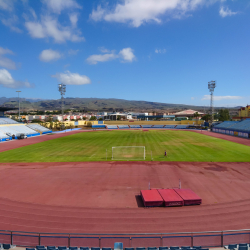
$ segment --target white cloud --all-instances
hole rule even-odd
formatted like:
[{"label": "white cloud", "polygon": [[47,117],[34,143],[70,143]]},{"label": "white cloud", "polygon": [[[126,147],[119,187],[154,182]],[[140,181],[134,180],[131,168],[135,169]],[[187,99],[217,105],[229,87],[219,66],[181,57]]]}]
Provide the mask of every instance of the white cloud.
[{"label": "white cloud", "polygon": [[90,78],[85,75],[81,75],[77,73],[72,73],[69,71],[64,72],[66,73],[57,73],[56,75],[52,75],[52,77],[54,77],[61,83],[68,85],[79,85],[90,84],[91,82]]},{"label": "white cloud", "polygon": [[103,62],[113,60],[119,57],[116,54],[112,53],[109,54],[106,54],[92,55],[88,57],[86,61],[90,64],[97,64],[99,62]]},{"label": "white cloud", "polygon": [[57,60],[61,58],[62,56],[62,54],[60,52],[49,49],[45,50],[43,50],[39,56],[39,59],[44,62],[56,61]]},{"label": "white cloud", "polygon": [[133,53],[133,50],[130,48],[126,48],[122,49],[119,53],[120,57],[122,58],[124,62],[130,62],[134,61],[136,57],[135,56]]},{"label": "white cloud", "polygon": [[166,49],[155,49],[155,53],[158,53],[156,54],[161,53],[163,54],[166,53]]},{"label": "white cloud", "polygon": [[219,12],[220,16],[224,18],[225,17],[235,15],[239,13],[237,12],[233,12],[227,7],[228,8],[221,7]]},{"label": "white cloud", "polygon": [[135,27],[138,27],[144,23],[151,22],[161,23],[161,19],[162,15],[166,14],[169,18],[179,18],[186,15],[186,13],[194,10],[198,7],[207,4],[205,5],[219,1],[217,0],[156,0],[122,0],[122,2],[116,4],[114,8],[110,8],[106,5],[104,8],[99,5],[95,11],[94,9],[90,15],[90,18],[95,21],[105,20],[106,21],[113,22],[128,23]]},{"label": "white cloud", "polygon": [[109,50],[104,47],[99,47],[98,49],[103,53],[110,53],[110,50]]},{"label": "white cloud", "polygon": [[191,100],[194,100],[196,98],[192,97],[191,96]]},{"label": "white cloud", "polygon": [[18,17],[15,15],[11,15],[11,17],[6,19],[7,18],[2,18],[1,21],[4,25],[8,27],[13,31],[18,33],[22,33],[22,30],[17,27],[16,26],[18,22]]},{"label": "white cloud", "polygon": [[50,16],[42,16],[41,21],[42,22],[36,21],[27,21],[26,20],[25,25],[30,35],[34,38],[46,38],[50,37],[53,38],[56,43],[63,43],[67,41],[68,40],[73,42],[77,42],[84,41],[84,37],[81,36],[81,32],[80,31],[75,29],[75,27],[67,26],[61,26],[57,19]]},{"label": "white cloud", "polygon": [[[240,96],[214,96],[214,100],[216,101],[227,100],[238,100],[244,98]],[[204,100],[210,100],[211,96],[209,95],[203,95],[205,96],[201,99]]]},{"label": "white cloud", "polygon": [[11,0],[0,0],[0,9],[8,11],[12,11],[13,9],[13,1]]},{"label": "white cloud", "polygon": [[76,50],[70,49],[68,52],[69,55],[77,55],[79,51],[80,50]]},{"label": "white cloud", "polygon": [[74,27],[74,29],[77,25],[78,19],[78,14],[76,13],[72,13],[74,14],[70,14],[69,17],[72,27]]},{"label": "white cloud", "polygon": [[14,62],[10,59],[5,57],[4,55],[8,54],[12,55],[14,54],[11,50],[2,48],[1,46],[0,49],[0,66],[4,67],[8,69],[16,69],[16,65],[15,62]]},{"label": "white cloud", "polygon": [[5,69],[0,69],[0,85],[4,87],[11,88],[19,88],[24,87],[29,88],[33,86],[28,82],[26,80],[25,82],[21,81],[17,81],[13,79],[10,73]]},{"label": "white cloud", "polygon": [[96,64],[99,62],[104,62],[114,60],[119,58],[122,59],[122,62],[131,62],[135,60],[136,58],[134,54],[133,55],[133,50],[130,48],[125,48],[121,50],[120,51],[117,55],[114,50],[112,51],[110,51],[102,47],[98,49],[105,53],[105,52],[109,52],[111,53],[101,54],[97,54],[89,56],[86,60],[89,64]]},{"label": "white cloud", "polygon": [[46,5],[49,10],[55,13],[60,14],[61,12],[62,11],[66,9],[68,10],[71,9],[80,9],[82,8],[76,1],[72,0],[43,0],[44,4]]}]

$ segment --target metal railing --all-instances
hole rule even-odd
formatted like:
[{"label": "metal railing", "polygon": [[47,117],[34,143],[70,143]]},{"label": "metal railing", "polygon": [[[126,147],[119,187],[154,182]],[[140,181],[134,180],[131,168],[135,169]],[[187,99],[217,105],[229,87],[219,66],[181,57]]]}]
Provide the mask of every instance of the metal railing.
[{"label": "metal railing", "polygon": [[0,242],[20,246],[28,246],[30,247],[40,245],[68,246],[97,247],[113,247],[115,242],[122,242],[124,247],[148,247],[171,246],[191,246],[214,247],[222,247],[229,244],[250,243],[250,229],[244,229],[240,230],[218,231],[196,232],[166,233],[139,234],[77,234],[55,233],[44,233],[30,232],[16,231],[0,230]]}]

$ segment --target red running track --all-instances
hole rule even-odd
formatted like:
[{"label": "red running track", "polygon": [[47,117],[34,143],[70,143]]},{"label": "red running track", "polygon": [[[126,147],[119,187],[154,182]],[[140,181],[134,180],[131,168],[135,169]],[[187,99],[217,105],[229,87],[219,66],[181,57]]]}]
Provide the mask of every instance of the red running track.
[{"label": "red running track", "polygon": [[[86,162],[84,163],[33,163],[11,164],[0,164],[0,181],[1,185],[0,194],[0,228],[7,230],[17,230],[34,232],[81,233],[153,233],[193,231],[226,230],[250,228],[250,163],[210,163],[162,162]],[[203,204],[199,206],[148,208],[142,207],[142,202],[139,196],[140,190],[148,188],[148,181],[155,188],[169,188],[178,186],[178,179],[182,179],[182,188],[192,188],[203,200]]]}]

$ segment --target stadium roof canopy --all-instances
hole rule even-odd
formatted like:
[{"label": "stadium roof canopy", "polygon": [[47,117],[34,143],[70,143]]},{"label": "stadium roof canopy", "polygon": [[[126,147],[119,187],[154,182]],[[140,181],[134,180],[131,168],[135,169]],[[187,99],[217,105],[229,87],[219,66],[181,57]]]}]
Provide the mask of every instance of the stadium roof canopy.
[{"label": "stadium roof canopy", "polygon": [[181,111],[173,114],[171,115],[180,116],[185,116],[183,117],[188,116],[193,116],[194,114],[194,113],[198,112],[199,115],[203,115],[205,114],[194,110],[189,109],[187,110]]},{"label": "stadium roof canopy", "polygon": [[18,108],[2,107],[0,107],[0,112],[3,112],[13,110],[18,110]]}]

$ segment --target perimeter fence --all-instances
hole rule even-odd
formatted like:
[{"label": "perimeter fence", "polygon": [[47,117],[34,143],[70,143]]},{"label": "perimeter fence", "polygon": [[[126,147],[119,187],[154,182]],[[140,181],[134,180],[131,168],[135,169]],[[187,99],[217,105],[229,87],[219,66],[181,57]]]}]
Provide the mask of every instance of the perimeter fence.
[{"label": "perimeter fence", "polygon": [[33,247],[37,245],[54,246],[61,246],[94,247],[113,247],[115,242],[122,242],[124,247],[145,247],[176,246],[187,246],[218,247],[222,247],[229,244],[250,243],[250,229],[245,229],[241,230],[219,231],[197,232],[167,233],[157,234],[83,234],[70,234],[44,233],[30,232],[14,231],[0,230],[0,243],[8,243],[14,245],[28,247]]}]

